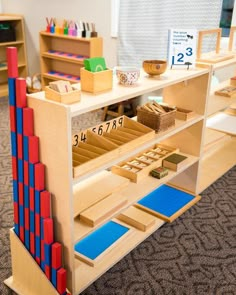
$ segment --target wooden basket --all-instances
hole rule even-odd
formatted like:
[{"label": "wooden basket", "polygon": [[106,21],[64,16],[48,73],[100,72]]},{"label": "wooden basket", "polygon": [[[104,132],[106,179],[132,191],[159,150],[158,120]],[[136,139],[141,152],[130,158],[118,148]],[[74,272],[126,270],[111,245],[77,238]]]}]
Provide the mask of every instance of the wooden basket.
[{"label": "wooden basket", "polygon": [[163,113],[157,114],[147,110],[143,109],[139,106],[137,108],[137,121],[153,129],[157,132],[163,131],[168,129],[170,127],[175,125],[175,123],[176,109],[171,107],[166,106],[162,106],[166,112],[167,113]]}]

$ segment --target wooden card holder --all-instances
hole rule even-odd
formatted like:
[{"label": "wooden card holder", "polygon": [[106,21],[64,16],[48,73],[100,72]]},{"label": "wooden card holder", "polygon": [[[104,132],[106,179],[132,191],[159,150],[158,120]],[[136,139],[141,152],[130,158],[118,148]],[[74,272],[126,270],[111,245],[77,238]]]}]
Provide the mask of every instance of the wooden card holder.
[{"label": "wooden card holder", "polygon": [[235,96],[236,94],[236,86],[232,86],[231,85],[224,87],[216,91],[215,90],[215,94],[220,96],[229,97],[229,98]]},{"label": "wooden card holder", "polygon": [[[119,156],[131,150],[136,146],[146,142],[154,137],[155,133],[152,129],[141,124],[125,116],[121,116],[110,121],[105,122],[75,135],[77,139],[73,147],[73,173],[74,177],[77,177]],[[87,144],[89,149],[93,153],[84,152],[84,147],[87,148]]]},{"label": "wooden card holder", "polygon": [[111,90],[113,85],[113,71],[110,69],[98,72],[92,72],[88,71],[84,68],[81,68],[80,70],[81,86],[81,90],[86,92],[90,92],[95,94],[106,91]]},{"label": "wooden card holder", "polygon": [[161,144],[157,144],[150,148],[145,150],[130,158],[118,164],[113,166],[111,172],[129,179],[133,182],[138,183],[140,180],[149,175],[151,170],[156,168],[162,165],[162,161],[168,156],[178,151],[178,149],[167,146]]},{"label": "wooden card holder", "polygon": [[56,91],[52,89],[48,86],[46,86],[45,89],[45,95],[46,99],[53,100],[53,101],[65,104],[70,104],[75,103],[80,101],[80,94],[81,94],[80,90],[75,90],[65,93],[61,93]]},{"label": "wooden card holder", "polygon": [[[197,54],[197,61],[200,62],[215,63],[220,62],[225,60],[230,59],[234,57],[234,55],[228,52],[224,53],[220,53],[220,45],[221,35],[222,29],[220,28],[215,29],[205,30],[199,31],[198,39]],[[216,44],[215,51],[202,54],[202,49],[203,37],[206,35],[213,35],[211,34],[216,34]]]}]

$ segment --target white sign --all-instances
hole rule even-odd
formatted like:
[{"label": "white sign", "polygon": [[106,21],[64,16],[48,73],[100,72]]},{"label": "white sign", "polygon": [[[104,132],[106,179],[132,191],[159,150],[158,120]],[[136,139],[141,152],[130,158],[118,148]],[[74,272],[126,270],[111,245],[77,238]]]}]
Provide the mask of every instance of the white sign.
[{"label": "white sign", "polygon": [[197,30],[191,29],[170,29],[169,32],[169,38],[168,59],[168,63],[170,68],[174,68],[176,66],[183,66],[187,68],[196,66],[195,65],[196,58]]}]

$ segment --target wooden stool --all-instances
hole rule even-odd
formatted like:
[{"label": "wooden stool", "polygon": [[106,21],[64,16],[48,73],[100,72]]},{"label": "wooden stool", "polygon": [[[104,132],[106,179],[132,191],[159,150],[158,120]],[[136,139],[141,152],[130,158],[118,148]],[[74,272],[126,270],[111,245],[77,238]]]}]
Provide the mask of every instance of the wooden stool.
[{"label": "wooden stool", "polygon": [[118,117],[123,115],[130,116],[135,116],[136,114],[136,107],[134,103],[135,99],[132,99],[124,101],[108,106],[104,107],[104,108],[102,116],[102,121],[106,121],[108,115],[112,117]]}]

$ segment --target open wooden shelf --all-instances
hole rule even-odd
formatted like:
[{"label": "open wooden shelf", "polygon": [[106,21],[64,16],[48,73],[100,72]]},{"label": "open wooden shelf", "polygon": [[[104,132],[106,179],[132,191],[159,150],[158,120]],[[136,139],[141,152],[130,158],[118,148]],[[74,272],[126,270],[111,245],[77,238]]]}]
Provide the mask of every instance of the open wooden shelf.
[{"label": "open wooden shelf", "polygon": [[199,178],[199,192],[201,192],[225,173],[230,169],[236,164],[236,138],[231,137],[231,139],[225,141],[221,143],[223,144],[216,143],[215,147],[214,144],[211,149],[204,156],[202,160],[200,173]]},{"label": "open wooden shelf", "polygon": [[[91,38],[80,38],[72,36],[60,34],[54,34],[43,31],[40,34],[40,57],[42,80],[42,86],[43,88],[48,85],[49,82],[55,79],[53,75],[49,75],[48,72],[52,70],[58,72],[65,73],[69,75],[76,76],[80,77],[80,69],[83,65],[83,60],[79,59],[52,53],[49,51],[61,52],[70,54],[83,56],[89,58],[93,57],[102,56],[103,49],[102,44],[103,41],[101,37]],[[70,81],[74,83],[78,82],[78,80],[59,76],[55,78],[59,79]]]},{"label": "open wooden shelf", "polygon": [[[128,186],[123,188],[119,192],[119,194],[127,198],[128,201],[125,207],[114,213],[113,217],[117,216],[126,207],[128,207],[140,200],[143,197],[160,186],[161,185],[170,181],[176,176],[191,166],[198,161],[198,158],[188,154],[180,153],[187,156],[186,164],[180,169],[176,172],[169,169],[168,175],[160,179],[158,179],[148,176],[143,179],[138,183],[129,182]],[[99,224],[95,227],[88,226],[88,225],[80,221],[78,217],[74,219],[74,241],[76,242],[83,238],[91,232],[96,228],[105,222],[105,220]],[[91,185],[92,187],[92,182]]]},{"label": "open wooden shelf", "polygon": [[[70,105],[66,105],[45,99],[44,91],[27,95],[28,107],[34,110],[34,132],[40,139],[40,160],[47,168],[46,178],[47,190],[53,193],[52,206],[52,214],[55,219],[55,235],[64,247],[63,255],[64,265],[67,271],[67,287],[73,295],[77,294],[84,289],[146,238],[161,226],[164,222],[156,217],[156,222],[144,232],[131,227],[130,233],[124,239],[122,243],[119,242],[106,252],[100,262],[98,261],[93,268],[75,258],[74,253],[75,242],[91,233],[102,224],[115,218],[127,208],[157,188],[162,184],[167,183],[196,196],[199,173],[199,164],[201,160],[202,138],[204,129],[209,81],[211,72],[209,68],[201,69],[197,68],[189,70],[168,70],[159,77],[151,78],[141,70],[141,76],[137,84],[130,87],[121,86],[114,75],[113,90],[96,95],[81,92],[81,102]],[[174,126],[163,132],[155,134],[146,140],[136,144],[131,149],[118,153],[95,168],[73,179],[72,147],[74,139],[72,135],[72,121],[73,117],[119,102],[145,94],[151,93],[156,90],[161,90],[164,102],[194,112],[194,116],[186,121],[176,119]],[[87,181],[93,185],[92,178],[101,172],[107,172],[113,166],[158,143],[179,149],[180,153],[189,155],[186,163],[177,172],[169,171],[169,175],[159,180],[149,176],[143,178],[136,184],[128,181],[127,186],[121,187],[116,193],[123,199],[128,201],[109,208],[101,218],[89,219],[89,227],[83,224],[74,218],[74,197],[73,190]],[[43,48],[42,53],[52,48],[50,42],[56,39],[61,45],[61,40],[70,40],[70,38],[52,35],[47,33],[42,33],[41,38],[47,38],[44,45],[50,48]],[[89,46],[90,40],[84,40],[79,42]],[[43,78],[50,80],[44,72]],[[75,87],[81,88],[78,82]],[[48,61],[52,59],[41,57]]]},{"label": "open wooden shelf", "polygon": [[[19,15],[9,14],[0,14],[0,23],[5,22],[9,23],[13,27],[15,31],[16,39],[15,41],[5,42],[0,42],[0,50],[1,62],[5,62],[6,60],[6,48],[9,47],[17,47],[18,55],[18,59],[19,77],[26,78],[28,73],[27,66],[26,50],[25,39],[24,25],[24,21],[23,17]],[[7,96],[8,94],[8,84],[7,69],[7,65],[5,66],[0,67],[0,97]]]}]

